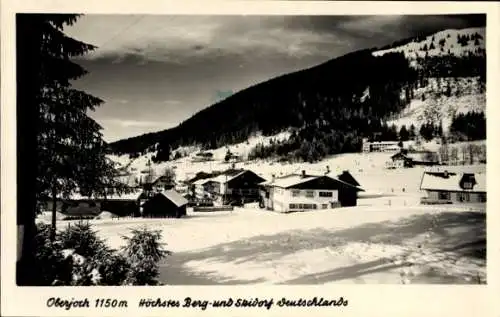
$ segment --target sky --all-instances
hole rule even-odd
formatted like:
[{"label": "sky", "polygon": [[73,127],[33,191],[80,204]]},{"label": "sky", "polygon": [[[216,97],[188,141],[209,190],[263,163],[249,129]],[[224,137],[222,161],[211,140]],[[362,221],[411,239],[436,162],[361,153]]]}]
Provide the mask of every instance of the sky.
[{"label": "sky", "polygon": [[73,38],[97,46],[95,50],[74,60],[90,72],[72,84],[75,88],[84,90],[106,101],[90,115],[102,126],[104,139],[108,142],[174,127],[194,114],[228,95],[279,75],[310,67],[347,53],[361,49],[384,46],[398,40],[424,32],[429,33],[451,28],[459,29],[474,26],[484,26],[484,16],[464,15],[444,16],[224,16],[180,15],[104,15],[94,14],[82,16],[73,26],[64,28],[65,33]]}]

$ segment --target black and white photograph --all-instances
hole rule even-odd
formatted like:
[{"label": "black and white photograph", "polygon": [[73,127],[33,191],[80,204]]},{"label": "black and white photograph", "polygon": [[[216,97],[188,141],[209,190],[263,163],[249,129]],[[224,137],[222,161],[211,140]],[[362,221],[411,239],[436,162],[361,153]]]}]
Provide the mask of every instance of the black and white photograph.
[{"label": "black and white photograph", "polygon": [[487,284],[486,245],[486,86],[486,14],[364,15],[214,15],[57,13],[17,13],[15,20],[16,50],[17,253],[16,280],[18,286],[165,286],[383,284]]}]

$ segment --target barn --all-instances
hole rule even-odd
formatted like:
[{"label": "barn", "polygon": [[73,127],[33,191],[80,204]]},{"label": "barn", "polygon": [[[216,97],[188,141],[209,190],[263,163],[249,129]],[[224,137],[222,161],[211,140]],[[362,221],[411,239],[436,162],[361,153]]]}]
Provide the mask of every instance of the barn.
[{"label": "barn", "polygon": [[186,209],[188,202],[182,195],[173,190],[168,190],[155,194],[141,205],[141,213],[142,217],[151,218],[179,218],[186,215]]}]

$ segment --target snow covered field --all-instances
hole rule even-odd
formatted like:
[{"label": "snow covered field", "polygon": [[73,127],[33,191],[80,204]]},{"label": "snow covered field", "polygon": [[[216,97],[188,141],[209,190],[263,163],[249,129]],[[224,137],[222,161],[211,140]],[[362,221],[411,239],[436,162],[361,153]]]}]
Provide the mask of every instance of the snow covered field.
[{"label": "snow covered field", "polygon": [[[232,212],[197,213],[188,212],[188,217],[183,219],[130,219],[92,220],[98,233],[113,247],[118,248],[123,244],[122,235],[127,235],[130,229],[145,226],[149,228],[162,230],[167,249],[174,253],[162,264],[160,279],[167,284],[190,285],[235,284],[282,284],[369,283],[452,283],[456,284],[485,282],[486,278],[486,227],[484,205],[468,206],[420,206],[413,195],[360,199],[357,207],[286,214],[282,214],[261,210],[252,206],[236,209]],[[391,198],[392,205],[386,205]]]},{"label": "snow covered field", "polygon": [[[281,284],[368,283],[484,283],[486,279],[486,234],[485,205],[457,206],[421,206],[419,201],[423,194],[419,190],[423,167],[389,170],[382,168],[391,153],[354,153],[333,156],[314,164],[284,164],[273,162],[259,161],[237,164],[241,167],[253,170],[267,178],[272,174],[280,175],[302,170],[323,173],[328,165],[333,172],[350,171],[365,190],[360,196],[357,207],[322,210],[301,213],[281,214],[263,210],[254,205],[228,212],[198,213],[188,211],[188,217],[181,219],[120,219],[92,220],[101,237],[105,238],[111,246],[117,248],[124,242],[121,236],[129,234],[129,229],[144,226],[161,230],[168,250],[174,252],[162,265],[160,278],[165,284],[192,285],[235,284]],[[216,162],[191,163],[185,159],[166,163],[176,167],[177,180],[200,171],[221,170],[228,167],[226,163]],[[461,171],[485,171],[486,165],[445,167],[450,171],[457,169]]]}]

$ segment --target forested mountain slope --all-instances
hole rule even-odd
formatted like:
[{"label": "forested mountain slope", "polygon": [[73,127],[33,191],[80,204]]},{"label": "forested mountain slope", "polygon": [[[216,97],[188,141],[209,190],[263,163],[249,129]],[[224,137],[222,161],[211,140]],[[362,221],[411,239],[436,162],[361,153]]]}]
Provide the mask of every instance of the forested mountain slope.
[{"label": "forested mountain slope", "polygon": [[165,161],[172,157],[172,150],[181,146],[198,145],[205,149],[211,149],[234,143],[243,142],[256,133],[271,135],[287,130],[292,132],[290,138],[274,144],[272,150],[263,155],[289,156],[306,160],[316,160],[329,154],[355,151],[359,150],[362,138],[377,135],[382,138],[391,139],[396,138],[400,128],[391,125],[413,124],[418,126],[424,123],[441,124],[446,132],[454,118],[459,112],[483,111],[485,107],[485,86],[486,58],[484,39],[484,27],[460,30],[447,30],[428,36],[405,40],[382,49],[371,49],[354,52],[311,68],[278,77],[245,89],[199,112],[175,128],[118,141],[109,145],[112,153],[137,155],[150,151],[155,151],[154,161]]}]

